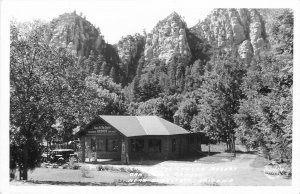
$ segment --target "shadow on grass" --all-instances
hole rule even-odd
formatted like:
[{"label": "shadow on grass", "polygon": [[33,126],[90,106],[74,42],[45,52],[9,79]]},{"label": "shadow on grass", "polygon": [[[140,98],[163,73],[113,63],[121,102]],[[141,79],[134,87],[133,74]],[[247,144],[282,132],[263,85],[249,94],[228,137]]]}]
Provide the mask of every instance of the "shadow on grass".
[{"label": "shadow on grass", "polygon": [[38,184],[46,184],[53,185],[72,186],[166,186],[167,184],[160,183],[147,181],[148,182],[128,182],[120,181],[122,182],[116,181],[111,183],[107,183],[99,182],[100,183],[92,182],[73,182],[55,181],[45,181],[29,180],[31,181],[27,181],[27,183]]},{"label": "shadow on grass", "polygon": [[235,153],[236,153],[239,154],[237,153],[244,154],[257,154],[257,151],[246,151],[236,150]]},{"label": "shadow on grass", "polygon": [[[156,160],[140,159],[131,159],[130,162],[131,163],[127,166],[130,166],[130,164],[135,165],[148,165],[150,166],[158,164],[166,160]],[[119,160],[111,159],[113,160],[104,161],[90,162],[86,162],[84,163],[91,164],[108,165],[123,165],[123,163]]]},{"label": "shadow on grass", "polygon": [[[198,162],[203,163],[221,163],[231,161],[232,161],[237,158],[235,157],[234,157],[233,153],[229,152],[204,152],[200,153],[196,156],[185,158],[180,159],[180,161]],[[245,152],[239,150],[235,152],[236,154],[236,156],[239,156],[241,154],[256,154],[253,151]]]},{"label": "shadow on grass", "polygon": [[[226,162],[234,160],[233,153],[224,151],[225,152],[213,151],[210,152],[206,151],[204,151],[200,153],[200,152],[193,156],[187,156],[176,159],[164,160],[159,160],[139,159],[133,159],[131,160],[129,165],[127,166],[134,165],[140,165],[151,166],[156,165],[165,161],[174,161],[174,162],[178,161],[183,162],[183,161],[188,162],[196,162],[213,163],[217,163]],[[121,161],[117,159],[112,159],[110,160],[105,161],[89,162],[85,162],[88,164],[117,165],[122,165]],[[246,151],[237,150],[234,152],[238,155],[239,154],[256,154],[256,151]]]},{"label": "shadow on grass", "polygon": [[257,168],[261,168],[270,163],[271,162],[266,159],[262,157],[258,157],[260,156],[256,157],[250,165],[250,167]]}]

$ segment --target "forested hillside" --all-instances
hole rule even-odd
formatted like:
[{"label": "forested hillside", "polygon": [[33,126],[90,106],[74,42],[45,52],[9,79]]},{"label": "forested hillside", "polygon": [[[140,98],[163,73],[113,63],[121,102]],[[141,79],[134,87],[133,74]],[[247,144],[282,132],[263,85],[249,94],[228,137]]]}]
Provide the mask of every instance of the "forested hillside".
[{"label": "forested hillside", "polygon": [[[16,153],[39,152],[38,145],[44,137],[51,142],[53,135],[60,135],[66,142],[74,138],[73,128],[82,127],[98,115],[157,115],[174,123],[174,118],[187,130],[204,132],[212,140],[225,141],[229,150],[234,149],[234,142],[238,141],[250,148],[261,149],[271,158],[277,158],[291,163],[292,126],[293,46],[293,14],[292,10],[248,9],[214,9],[208,17],[189,29],[181,16],[175,12],[158,22],[151,32],[142,34],[126,35],[115,45],[107,44],[101,31],[83,17],[75,12],[61,15],[49,23],[45,23],[37,21],[27,24],[11,22],[10,65],[10,83],[11,165],[12,169],[17,163],[22,166],[22,160],[15,158]],[[33,168],[39,160],[39,154],[33,154],[28,165],[23,168]]]}]

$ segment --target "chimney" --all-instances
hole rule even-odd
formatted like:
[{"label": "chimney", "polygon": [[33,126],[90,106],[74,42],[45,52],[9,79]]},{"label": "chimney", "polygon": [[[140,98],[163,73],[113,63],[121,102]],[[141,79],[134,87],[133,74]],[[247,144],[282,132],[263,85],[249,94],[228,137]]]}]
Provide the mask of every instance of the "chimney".
[{"label": "chimney", "polygon": [[173,117],[174,123],[174,124],[179,125],[179,116],[176,112]]}]

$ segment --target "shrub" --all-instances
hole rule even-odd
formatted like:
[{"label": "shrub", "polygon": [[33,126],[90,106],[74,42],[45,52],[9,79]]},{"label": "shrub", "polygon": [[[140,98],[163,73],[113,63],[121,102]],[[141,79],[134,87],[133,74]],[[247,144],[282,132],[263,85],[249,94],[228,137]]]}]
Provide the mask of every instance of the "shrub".
[{"label": "shrub", "polygon": [[114,171],[125,172],[135,174],[137,174],[136,178],[147,178],[148,176],[148,174],[142,172],[138,169],[134,168],[123,168],[125,167],[117,168],[112,166],[106,165],[108,166],[99,165],[98,167],[97,165],[97,170],[100,171]]},{"label": "shrub", "polygon": [[63,166],[62,164],[62,169],[66,169],[70,166],[68,164],[64,164]]},{"label": "shrub", "polygon": [[139,169],[133,168],[130,169],[130,167],[128,172],[133,173],[142,173]]},{"label": "shrub", "polygon": [[75,157],[71,157],[69,160],[68,164],[70,169],[78,169],[79,167],[78,163],[75,162],[77,161]]},{"label": "shrub", "polygon": [[82,177],[88,177],[88,176],[90,172],[90,170],[88,166],[83,166],[81,169]]},{"label": "shrub", "polygon": [[54,164],[53,163],[52,168],[58,168],[59,167],[58,164]]},{"label": "shrub", "polygon": [[72,167],[73,168],[69,168],[75,170],[76,170],[80,168],[80,166],[79,165],[75,163]]},{"label": "shrub", "polygon": [[122,166],[119,170],[122,172],[127,172],[125,168],[123,167]]},{"label": "shrub", "polygon": [[108,166],[107,164],[107,166],[99,165],[97,168],[98,171],[119,171],[119,169],[112,166]]},{"label": "shrub", "polygon": [[203,185],[206,186],[220,186],[220,185],[217,181],[217,180],[213,178],[209,178],[209,179],[206,180],[208,181],[203,182]]},{"label": "shrub", "polygon": [[106,166],[108,171],[118,171],[118,169],[112,166]]},{"label": "shrub", "polygon": [[97,166],[97,170],[100,171],[104,171],[105,170],[103,166],[102,165],[98,165],[100,166]]},{"label": "shrub", "polygon": [[288,178],[292,176],[292,170],[291,165],[285,164],[280,164],[281,175],[286,176],[284,177]]}]

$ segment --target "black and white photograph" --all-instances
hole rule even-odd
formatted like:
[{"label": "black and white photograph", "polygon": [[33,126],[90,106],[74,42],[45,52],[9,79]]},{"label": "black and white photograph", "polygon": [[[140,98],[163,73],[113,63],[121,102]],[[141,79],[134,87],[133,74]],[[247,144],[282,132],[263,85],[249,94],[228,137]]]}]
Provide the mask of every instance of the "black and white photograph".
[{"label": "black and white photograph", "polygon": [[[173,188],[187,188],[181,192],[195,192],[199,189],[216,189],[225,186],[246,186],[254,189],[267,187],[274,192],[299,193],[299,147],[297,120],[299,86],[296,82],[296,60],[299,50],[295,40],[300,41],[296,32],[299,1],[273,1],[240,4],[235,1],[216,1],[208,2],[189,0],[167,0],[163,1],[127,0],[72,1],[1,0],[1,110],[1,175],[4,187],[0,189],[0,193],[65,193],[59,188],[68,189],[80,188],[77,193],[85,192],[84,188],[105,193],[102,189],[114,187],[120,193],[125,186],[133,192],[143,192],[142,188]],[[231,189],[226,188],[223,193],[231,193]]]}]

